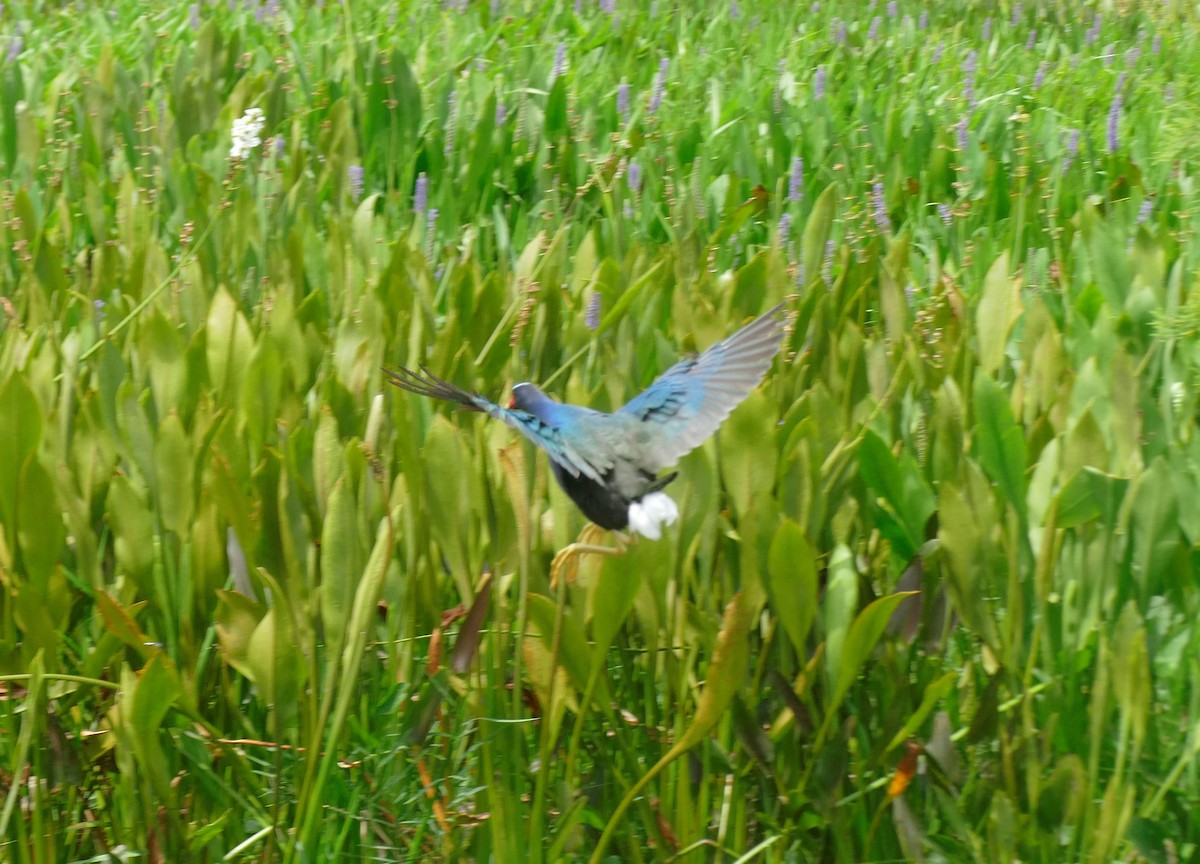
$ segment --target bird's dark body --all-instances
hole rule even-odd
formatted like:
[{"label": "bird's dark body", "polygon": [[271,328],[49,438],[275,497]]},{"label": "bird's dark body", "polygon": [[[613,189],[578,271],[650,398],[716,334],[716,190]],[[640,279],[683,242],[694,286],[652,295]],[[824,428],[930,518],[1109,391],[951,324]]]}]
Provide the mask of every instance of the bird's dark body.
[{"label": "bird's dark body", "polygon": [[601,527],[610,530],[624,530],[629,524],[629,505],[647,494],[660,490],[676,478],[678,472],[673,472],[662,478],[643,471],[647,486],[643,493],[632,499],[628,498],[617,488],[611,473],[602,478],[603,482],[597,482],[584,475],[573,476],[552,460],[550,464],[554,475],[560,486],[590,520]]}]

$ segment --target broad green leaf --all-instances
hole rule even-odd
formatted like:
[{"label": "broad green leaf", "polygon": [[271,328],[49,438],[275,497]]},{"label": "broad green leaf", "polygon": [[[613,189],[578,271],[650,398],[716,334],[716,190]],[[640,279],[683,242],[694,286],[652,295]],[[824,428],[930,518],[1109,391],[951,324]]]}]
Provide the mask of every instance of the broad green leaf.
[{"label": "broad green leaf", "polygon": [[998,483],[1005,496],[1021,517],[1025,517],[1026,509],[1025,486],[1026,450],[1024,434],[1016,424],[1005,391],[981,370],[976,375],[973,395],[976,423],[973,435],[974,449],[980,464],[992,479]]},{"label": "broad green leaf", "polygon": [[[593,650],[574,615],[564,614],[559,622],[557,664],[567,671],[572,688],[573,702],[586,692],[592,663]],[[553,648],[556,625],[556,610],[554,600],[543,595],[529,594],[527,607],[528,619],[540,633],[547,651]],[[597,681],[597,690],[593,698],[597,707],[603,708],[608,704],[606,698],[600,698],[601,692],[607,697],[607,690]]]},{"label": "broad green leaf", "polygon": [[995,522],[995,511],[988,500],[978,500],[973,486],[968,486],[969,492],[956,483],[944,482],[939,489],[939,541],[947,556],[950,595],[955,606],[967,625],[975,630],[994,651],[998,644],[995,622],[985,600],[993,552],[989,533]]},{"label": "broad green leaf", "polygon": [[[12,525],[16,514],[17,497],[20,484],[18,479],[27,459],[37,448],[42,436],[42,411],[23,374],[13,369],[0,389],[0,425],[5,431],[0,436],[0,520]],[[16,538],[10,537],[10,542]]]},{"label": "broad green leaf", "polygon": [[20,486],[17,500],[16,537],[29,584],[35,586],[39,595],[45,596],[51,574],[63,553],[66,530],[55,492],[53,479],[36,456],[30,455],[26,460],[18,480]]},{"label": "broad green leaf", "polygon": [[720,449],[720,467],[722,479],[739,514],[746,514],[757,497],[771,495],[779,453],[772,440],[775,425],[774,406],[760,387],[753,391],[723,424],[718,434]]},{"label": "broad green leaf", "polygon": [[1039,826],[1046,832],[1053,832],[1065,825],[1072,825],[1077,822],[1087,799],[1087,776],[1083,761],[1074,753],[1068,753],[1059,759],[1052,773],[1042,787],[1038,797],[1036,814]]},{"label": "broad green leaf", "polygon": [[166,802],[173,801],[175,796],[170,783],[171,774],[167,769],[169,762],[160,744],[160,728],[174,702],[183,694],[182,686],[174,669],[164,655],[156,653],[142,670],[135,684],[126,679],[122,688],[123,720],[129,724],[129,730],[134,752],[144,777],[148,778],[159,800]]},{"label": "broad green leaf", "polygon": [[805,226],[802,241],[802,261],[809,281],[819,278],[826,251],[826,246],[830,238],[839,198],[839,192],[836,183],[830,183],[816,199]]},{"label": "broad green leaf", "polygon": [[859,469],[864,480],[876,494],[883,498],[899,521],[904,533],[902,546],[895,551],[904,560],[911,559],[925,539],[925,526],[935,509],[933,494],[919,468],[910,454],[904,452],[898,460],[875,431],[867,430],[859,448]]},{"label": "broad green leaf", "polygon": [[321,538],[321,590],[320,594],[321,616],[325,632],[326,643],[335,654],[340,651],[355,589],[362,574],[364,556],[359,539],[354,498],[344,476],[335,485],[329,497]]},{"label": "broad green leaf", "polygon": [[188,369],[185,360],[185,347],[179,331],[156,309],[148,316],[139,329],[139,346],[150,377],[151,385],[157,417],[166,417],[171,411],[184,412],[186,403],[196,396],[188,391]]},{"label": "broad green leaf", "polygon": [[1091,468],[1103,471],[1109,470],[1109,455],[1104,435],[1090,408],[1077,421],[1067,436],[1062,453],[1062,477],[1072,477],[1085,468]]},{"label": "broad green leaf", "polygon": [[1099,517],[1101,513],[1100,506],[1095,497],[1094,472],[1088,468],[1075,473],[1059,492],[1058,499],[1057,526],[1061,529],[1073,528]]},{"label": "broad green leaf", "polygon": [[984,280],[982,292],[976,312],[975,321],[978,334],[980,368],[985,375],[994,376],[1001,367],[1009,333],[1022,311],[1020,296],[1021,278],[1010,276],[1010,265],[1007,253],[1003,253],[990,267]]},{"label": "broad green leaf", "polygon": [[952,671],[944,674],[931,682],[926,686],[921,703],[913,714],[908,718],[889,743],[886,750],[890,751],[902,744],[917,731],[928,716],[947,695],[951,692],[958,677],[958,673]]},{"label": "broad green leaf", "polygon": [[902,600],[920,592],[911,591],[897,593],[876,599],[860,612],[849,629],[843,642],[839,664],[836,668],[836,684],[827,710],[831,712],[839,705],[883,634],[889,619],[897,606]]},{"label": "broad green leaf", "polygon": [[1134,747],[1139,749],[1145,737],[1152,702],[1150,665],[1148,653],[1146,629],[1132,599],[1124,605],[1113,634],[1112,669],[1111,677],[1114,695],[1123,719],[1132,728]]},{"label": "broad green leaf", "polygon": [[106,505],[108,517],[114,536],[114,547],[118,569],[146,590],[154,551],[154,521],[152,513],[141,496],[123,475],[117,475],[110,484]]},{"label": "broad green leaf", "polygon": [[1132,528],[1134,563],[1134,571],[1144,603],[1179,572],[1177,564],[1180,535],[1177,501],[1171,476],[1172,470],[1165,459],[1160,456],[1153,461],[1150,466],[1136,481],[1132,511]]},{"label": "broad green leaf", "polygon": [[194,508],[194,468],[192,447],[178,414],[172,412],[160,423],[155,447],[156,477],[158,488],[158,507],[163,526],[181,538],[189,537]]},{"label": "broad green leaf", "polygon": [[337,420],[328,406],[322,406],[317,421],[312,449],[313,453],[313,478],[316,503],[319,513],[326,514],[329,499],[343,469],[342,450]]},{"label": "broad green leaf", "polygon": [[243,370],[250,357],[253,345],[253,340],[249,324],[233,298],[224,288],[219,288],[213,296],[206,323],[206,356],[210,381],[227,405],[235,404]]},{"label": "broad green leaf", "polygon": [[790,519],[786,519],[778,526],[771,544],[768,560],[768,587],[772,605],[799,658],[804,658],[808,655],[807,641],[815,616],[818,600],[818,581],[815,564],[816,556],[799,525]]},{"label": "broad green leaf", "polygon": [[427,516],[432,530],[448,560],[451,571],[458,578],[465,578],[467,560],[465,546],[467,531],[461,516],[469,502],[466,472],[468,465],[460,431],[439,414],[433,420],[422,454],[424,462],[423,471],[426,481]]},{"label": "broad green leaf", "polygon": [[696,711],[689,725],[672,748],[672,752],[682,752],[698,744],[718,722],[741,687],[748,671],[749,653],[748,633],[753,622],[743,602],[742,595],[738,594],[733,597],[726,606],[714,651],[706,672],[705,684],[700,696]]},{"label": "broad green leaf", "polygon": [[855,569],[851,550],[845,544],[839,544],[832,553],[828,567],[828,579],[824,596],[825,664],[827,678],[831,687],[835,686],[840,677],[843,647],[858,605],[858,575]]}]

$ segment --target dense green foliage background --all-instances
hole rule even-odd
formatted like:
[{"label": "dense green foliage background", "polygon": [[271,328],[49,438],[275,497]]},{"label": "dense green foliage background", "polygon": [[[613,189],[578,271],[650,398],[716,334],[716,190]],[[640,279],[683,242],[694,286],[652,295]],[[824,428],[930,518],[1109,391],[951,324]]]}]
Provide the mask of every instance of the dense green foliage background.
[{"label": "dense green foliage background", "polygon": [[[1200,860],[1198,673],[1200,291],[1195,290],[1200,32],[1185,4],[508,2],[91,4],[26,1],[0,10],[0,860],[16,861],[439,860],[1167,862]],[[539,455],[505,428],[384,387],[383,365],[420,365],[496,399],[520,379],[601,410],[619,406],[685,351],[705,347],[785,297],[792,315],[784,356],[712,442],[685,458],[671,490],[684,515],[668,538],[605,557],[555,558],[585,527]],[[232,125],[252,107],[263,111],[262,142],[231,159]]]}]

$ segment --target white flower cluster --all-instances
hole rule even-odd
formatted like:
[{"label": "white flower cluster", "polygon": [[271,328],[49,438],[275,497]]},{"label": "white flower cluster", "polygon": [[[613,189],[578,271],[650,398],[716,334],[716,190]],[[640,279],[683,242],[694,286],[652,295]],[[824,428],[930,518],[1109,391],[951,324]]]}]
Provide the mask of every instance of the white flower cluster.
[{"label": "white flower cluster", "polygon": [[248,108],[244,115],[233,122],[232,129],[232,136],[233,142],[229,155],[231,159],[245,159],[253,149],[261,145],[262,141],[259,136],[265,124],[265,120],[262,110],[258,108]]}]

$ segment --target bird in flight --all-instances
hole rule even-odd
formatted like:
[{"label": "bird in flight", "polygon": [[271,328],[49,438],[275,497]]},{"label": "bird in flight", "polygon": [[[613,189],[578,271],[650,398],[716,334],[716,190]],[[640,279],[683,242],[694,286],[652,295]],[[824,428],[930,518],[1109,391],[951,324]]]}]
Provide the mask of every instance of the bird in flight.
[{"label": "bird in flight", "polygon": [[782,343],[784,307],[782,303],[702,353],[679,361],[618,411],[607,413],[556,401],[531,383],[515,384],[507,407],[466,391],[424,369],[384,370],[393,384],[412,393],[451,402],[498,419],[520,432],[548,454],[553,474],[563,489],[590,520],[604,529],[621,530],[628,528],[654,541],[678,518],[678,506],[663,490],[678,474],[658,475],[709,438],[764,377]]}]

